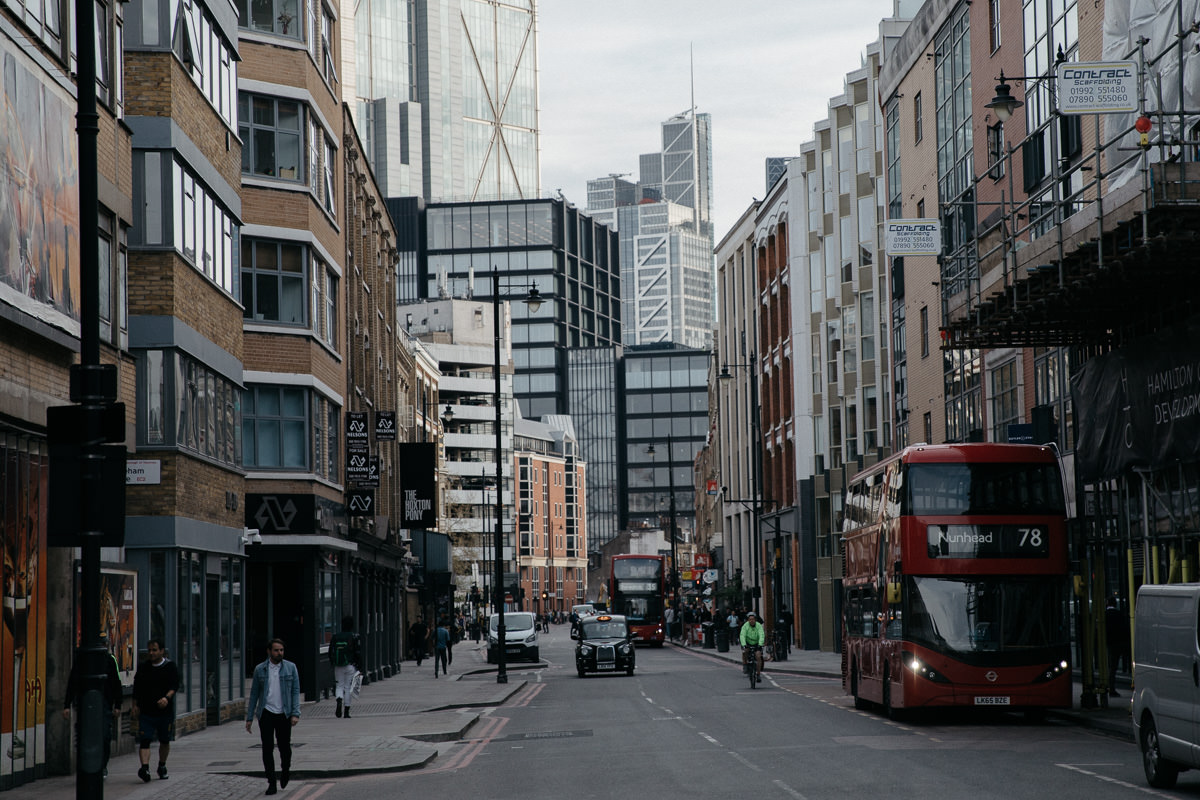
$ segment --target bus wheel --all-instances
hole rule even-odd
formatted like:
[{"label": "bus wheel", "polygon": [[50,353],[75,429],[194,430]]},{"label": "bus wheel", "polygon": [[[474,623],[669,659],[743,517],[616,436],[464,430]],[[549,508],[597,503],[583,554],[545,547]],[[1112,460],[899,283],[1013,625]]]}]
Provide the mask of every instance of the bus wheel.
[{"label": "bus wheel", "polygon": [[1147,717],[1142,726],[1140,741],[1145,775],[1148,782],[1152,787],[1163,789],[1170,789],[1175,785],[1178,777],[1179,769],[1176,765],[1165,759],[1161,756],[1160,743],[1155,724],[1152,718]]},{"label": "bus wheel", "polygon": [[858,669],[856,664],[852,667],[851,676],[851,691],[854,701],[854,707],[860,711],[868,707],[868,702],[859,696],[858,685]]}]

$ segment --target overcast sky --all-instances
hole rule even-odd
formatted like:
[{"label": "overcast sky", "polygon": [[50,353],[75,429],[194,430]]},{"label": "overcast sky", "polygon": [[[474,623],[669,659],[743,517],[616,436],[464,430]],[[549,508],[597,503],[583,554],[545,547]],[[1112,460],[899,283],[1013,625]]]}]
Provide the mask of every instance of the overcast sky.
[{"label": "overcast sky", "polygon": [[844,74],[860,67],[865,46],[877,38],[880,20],[891,13],[892,0],[784,0],[737,2],[722,0],[542,0],[538,3],[542,191],[549,196],[559,189],[581,210],[586,206],[586,181],[613,173],[631,173],[629,180],[637,180],[639,154],[660,151],[660,122],[690,108],[689,45],[693,48],[696,111],[712,115],[714,224],[718,242],[753,199],[765,196],[765,157],[797,155],[801,143],[812,138],[813,123],[826,117],[828,98],[842,93]]}]

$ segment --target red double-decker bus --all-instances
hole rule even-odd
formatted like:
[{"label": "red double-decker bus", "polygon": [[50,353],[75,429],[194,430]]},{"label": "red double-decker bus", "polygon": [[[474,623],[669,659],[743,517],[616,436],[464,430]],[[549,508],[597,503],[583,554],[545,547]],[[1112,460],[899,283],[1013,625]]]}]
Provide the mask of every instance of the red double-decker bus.
[{"label": "red double-decker bus", "polygon": [[665,641],[664,614],[667,581],[665,558],[657,555],[643,555],[621,554],[612,557],[610,581],[611,613],[624,614],[636,641],[662,647]]},{"label": "red double-decker bus", "polygon": [[878,703],[890,715],[902,709],[964,706],[1026,710],[1035,716],[1047,708],[1071,707],[1066,517],[1061,475],[1054,451],[1040,445],[979,444],[915,445],[857,475],[846,491],[843,522],[844,552],[842,673],[844,690],[854,697],[856,708]]}]

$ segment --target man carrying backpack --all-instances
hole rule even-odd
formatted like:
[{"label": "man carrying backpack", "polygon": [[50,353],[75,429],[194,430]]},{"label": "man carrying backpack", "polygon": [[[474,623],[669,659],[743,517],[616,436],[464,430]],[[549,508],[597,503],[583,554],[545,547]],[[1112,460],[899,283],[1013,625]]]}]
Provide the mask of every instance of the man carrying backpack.
[{"label": "man carrying backpack", "polygon": [[354,677],[359,670],[360,658],[360,638],[354,631],[354,620],[352,616],[344,616],[342,626],[342,630],[331,639],[328,650],[330,662],[333,667],[336,687],[336,705],[335,716],[339,718],[351,718],[350,709],[353,696]]}]

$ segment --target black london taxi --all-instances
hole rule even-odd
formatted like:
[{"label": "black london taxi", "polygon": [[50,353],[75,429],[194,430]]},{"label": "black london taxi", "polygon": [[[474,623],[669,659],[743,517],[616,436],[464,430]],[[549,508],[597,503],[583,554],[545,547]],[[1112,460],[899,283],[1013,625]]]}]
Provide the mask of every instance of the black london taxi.
[{"label": "black london taxi", "polygon": [[588,672],[612,672],[623,671],[631,677],[634,673],[636,656],[632,633],[625,616],[602,614],[580,619],[578,633],[571,636],[578,639],[576,647],[576,666],[579,677],[585,677]]}]

